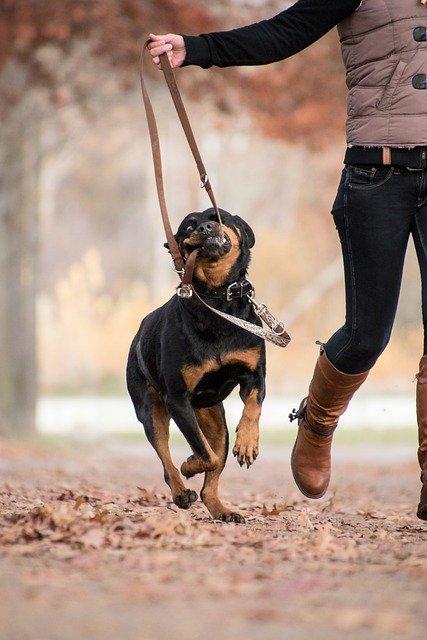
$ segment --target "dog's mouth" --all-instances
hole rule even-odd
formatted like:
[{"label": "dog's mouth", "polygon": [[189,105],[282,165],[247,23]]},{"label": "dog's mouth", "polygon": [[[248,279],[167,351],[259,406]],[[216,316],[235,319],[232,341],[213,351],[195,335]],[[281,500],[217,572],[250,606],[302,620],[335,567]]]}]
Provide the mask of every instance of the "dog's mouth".
[{"label": "dog's mouth", "polygon": [[198,255],[203,258],[211,260],[217,260],[229,253],[231,249],[232,245],[229,237],[225,232],[223,236],[216,233],[206,234],[195,231],[188,238],[184,240],[184,246],[188,252],[198,248]]}]

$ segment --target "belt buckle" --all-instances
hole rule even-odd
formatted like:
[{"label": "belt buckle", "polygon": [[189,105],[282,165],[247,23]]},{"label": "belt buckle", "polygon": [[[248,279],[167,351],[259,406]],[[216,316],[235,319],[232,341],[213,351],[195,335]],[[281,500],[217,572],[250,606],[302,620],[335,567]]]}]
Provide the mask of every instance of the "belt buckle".
[{"label": "belt buckle", "polygon": [[236,285],[237,283],[238,282],[234,282],[228,286],[226,292],[226,299],[227,301],[231,301],[233,298],[233,296],[232,287]]},{"label": "belt buckle", "polygon": [[[246,279],[245,279],[240,282],[239,289],[240,287],[240,292],[238,293],[238,297],[243,298],[245,294],[244,293],[244,288],[246,285],[246,283],[249,283],[251,290],[246,294],[249,298],[254,292],[254,288],[252,282]],[[231,301],[234,297],[233,295],[232,288],[239,284],[237,281],[236,281],[227,287],[226,296],[227,301]]]}]

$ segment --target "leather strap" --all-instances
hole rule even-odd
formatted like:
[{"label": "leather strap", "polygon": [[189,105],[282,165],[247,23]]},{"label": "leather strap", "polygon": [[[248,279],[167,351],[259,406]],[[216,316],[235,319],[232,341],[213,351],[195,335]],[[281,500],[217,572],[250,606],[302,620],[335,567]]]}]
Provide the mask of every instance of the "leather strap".
[{"label": "leather strap", "polygon": [[387,166],[391,165],[392,161],[391,152],[391,148],[389,147],[382,147],[382,159],[383,165],[387,165]]},{"label": "leather strap", "polygon": [[160,143],[156,120],[151,101],[145,84],[143,72],[143,57],[150,41],[146,40],[141,53],[140,68],[140,78],[141,88],[146,115],[150,138],[157,191],[162,220],[169,249],[175,268],[178,272],[184,269],[185,264],[171,227],[170,220],[165,197]]},{"label": "leather strap", "polygon": [[307,419],[307,406],[308,396],[302,400],[302,401],[298,409],[293,409],[289,416],[290,423],[298,419],[298,426],[303,426],[306,430],[310,431],[316,435],[322,437],[330,437],[334,432],[336,428],[335,426],[330,428],[323,428],[315,424],[311,424]]},{"label": "leather strap", "polygon": [[210,199],[220,225],[222,225],[220,213],[217,204],[209,178],[195,139],[194,135],[176,80],[174,72],[172,68],[167,54],[165,53],[160,56],[160,62],[162,70],[174,104],[181,123],[198,170],[201,182],[201,187],[205,189]]},{"label": "leather strap", "polygon": [[[160,143],[156,119],[153,108],[146,86],[144,78],[144,55],[151,40],[147,40],[142,48],[140,63],[140,81],[150,138],[155,174],[157,192],[163,224],[169,248],[175,268],[178,272],[183,270],[186,265],[174,236],[171,226],[165,196]],[[161,66],[169,90],[198,170],[202,187],[206,189],[222,230],[222,221],[215,197],[202,159],[199,151],[189,119],[168,57],[166,53],[160,56]]]},{"label": "leather strap", "polygon": [[185,268],[182,277],[182,284],[189,286],[192,284],[194,270],[195,268],[195,264],[198,254],[198,249],[194,249],[189,255],[186,260]]}]

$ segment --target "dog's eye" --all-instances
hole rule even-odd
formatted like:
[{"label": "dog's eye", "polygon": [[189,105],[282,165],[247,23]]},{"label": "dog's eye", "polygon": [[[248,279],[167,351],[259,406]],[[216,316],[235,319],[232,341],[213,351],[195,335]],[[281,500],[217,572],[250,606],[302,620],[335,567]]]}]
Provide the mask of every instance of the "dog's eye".
[{"label": "dog's eye", "polygon": [[195,228],[195,224],[193,223],[189,225],[186,230],[188,232],[193,232]]}]

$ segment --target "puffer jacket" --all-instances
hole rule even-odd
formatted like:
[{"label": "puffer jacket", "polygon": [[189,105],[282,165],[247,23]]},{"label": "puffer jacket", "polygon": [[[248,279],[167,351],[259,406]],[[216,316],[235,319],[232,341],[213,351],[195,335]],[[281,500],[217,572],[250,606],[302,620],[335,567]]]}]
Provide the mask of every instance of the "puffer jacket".
[{"label": "puffer jacket", "polygon": [[379,145],[393,147],[427,145],[427,6],[420,0],[363,0],[358,10],[338,25],[344,62],[347,70],[348,100],[347,139],[349,145],[375,146]]}]

